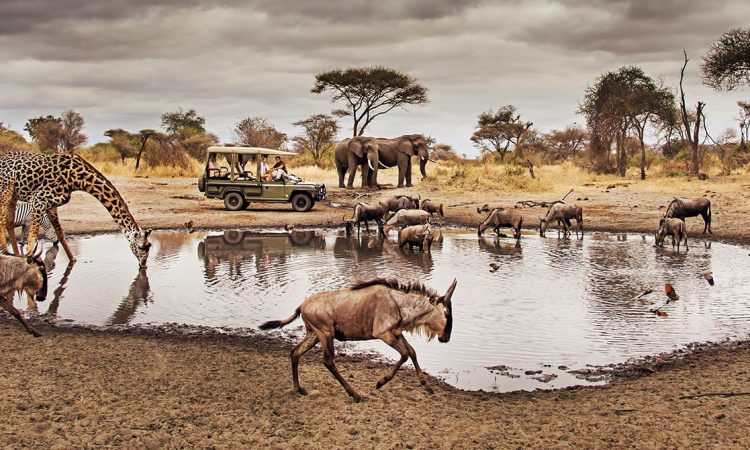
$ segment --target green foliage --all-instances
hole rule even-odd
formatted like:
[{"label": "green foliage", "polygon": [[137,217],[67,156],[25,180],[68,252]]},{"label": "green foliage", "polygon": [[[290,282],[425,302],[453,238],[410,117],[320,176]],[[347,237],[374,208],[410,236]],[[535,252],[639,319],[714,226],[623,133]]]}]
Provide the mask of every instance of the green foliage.
[{"label": "green foliage", "polygon": [[377,66],[373,67],[339,69],[317,74],[311,93],[330,93],[332,103],[341,102],[345,108],[333,110],[333,114],[340,117],[351,116],[353,120],[353,136],[361,136],[369,124],[377,117],[387,113],[397,107],[424,104],[428,102],[427,89],[409,75],[387,67]]},{"label": "green foliage", "polygon": [[29,119],[24,128],[42,151],[72,151],[87,141],[87,136],[81,132],[85,123],[83,117],[78,113],[72,110],[67,110],[62,113],[61,117],[55,117],[50,115]]},{"label": "green foliage", "polygon": [[732,90],[743,85],[750,85],[750,29],[737,28],[725,33],[715,42],[711,46],[701,65],[701,73],[704,83],[718,90]]},{"label": "green foliage", "polygon": [[205,118],[198,115],[194,109],[190,109],[185,112],[181,107],[177,111],[162,114],[161,119],[162,128],[169,134],[174,135],[182,135],[186,133],[192,133],[196,132],[201,133],[205,133]]},{"label": "green foliage", "polygon": [[496,153],[502,162],[508,151],[516,147],[534,123],[530,122],[523,122],[519,113],[517,115],[515,106],[511,105],[506,105],[495,111],[489,110],[480,114],[476,128],[470,139],[481,152]]},{"label": "green foliage", "polygon": [[331,116],[324,114],[317,114],[293,123],[294,126],[302,127],[303,131],[302,134],[293,138],[297,153],[306,153],[310,155],[314,164],[319,167],[322,167],[322,160],[327,152],[325,150],[332,150],[339,128],[337,121]]}]

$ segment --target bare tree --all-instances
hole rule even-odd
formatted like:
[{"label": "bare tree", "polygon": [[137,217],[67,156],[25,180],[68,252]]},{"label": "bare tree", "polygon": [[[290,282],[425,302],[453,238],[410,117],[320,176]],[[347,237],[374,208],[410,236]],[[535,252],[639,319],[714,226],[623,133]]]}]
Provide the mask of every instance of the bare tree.
[{"label": "bare tree", "polygon": [[80,114],[73,110],[65,110],[61,116],[61,132],[60,141],[57,148],[61,151],[72,151],[79,146],[87,142],[88,138],[82,131],[85,123],[83,118]]},{"label": "bare tree", "polygon": [[740,134],[740,148],[743,150],[747,150],[748,146],[748,142],[750,131],[750,102],[742,101],[738,101],[737,103],[740,109],[740,114],[738,118]]},{"label": "bare tree", "polygon": [[691,156],[692,160],[691,167],[691,174],[698,175],[700,168],[700,160],[699,149],[700,145],[699,136],[702,122],[705,118],[703,111],[705,106],[705,102],[698,101],[696,105],[694,122],[691,125],[690,116],[686,106],[685,95],[683,87],[684,72],[689,60],[684,49],[684,62],[680,74],[679,91],[680,89],[680,106],[681,120],[685,134],[685,137],[691,148]]},{"label": "bare tree", "polygon": [[362,135],[369,124],[377,117],[387,113],[398,107],[402,108],[406,105],[416,105],[428,103],[427,94],[428,90],[409,75],[387,67],[375,66],[377,67],[338,69],[316,75],[314,85],[311,92],[320,94],[326,92],[333,94],[331,100],[334,103],[341,101],[346,105],[344,109],[333,110],[333,114],[340,117],[351,116],[353,120],[353,137]]},{"label": "bare tree", "polygon": [[298,151],[305,152],[311,155],[316,166],[320,167],[322,159],[326,150],[331,148],[335,141],[339,126],[335,118],[325,114],[317,114],[293,123],[294,126],[302,127],[303,131],[302,135],[293,138]]}]

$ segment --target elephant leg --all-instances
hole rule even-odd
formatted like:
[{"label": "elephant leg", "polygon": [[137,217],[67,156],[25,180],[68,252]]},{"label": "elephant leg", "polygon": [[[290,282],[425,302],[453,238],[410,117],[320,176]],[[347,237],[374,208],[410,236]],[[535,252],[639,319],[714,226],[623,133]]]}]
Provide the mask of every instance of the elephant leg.
[{"label": "elephant leg", "polygon": [[352,189],[353,187],[354,179],[356,175],[357,166],[358,164],[353,155],[350,155],[348,167],[349,171],[349,176],[347,182],[347,188]]},{"label": "elephant leg", "polygon": [[397,164],[398,166],[398,183],[397,187],[402,188],[400,187],[404,187],[404,183],[406,170],[406,163],[407,162],[402,159],[400,159]]},{"label": "elephant leg", "polygon": [[412,172],[411,174],[412,168],[412,159],[410,156],[407,161],[406,168],[405,176],[406,186],[408,187],[412,187]]},{"label": "elephant leg", "polygon": [[339,188],[343,188],[345,187],[344,182],[344,180],[347,169],[348,168],[344,167],[337,161],[336,165],[337,167],[338,177],[339,183]]}]

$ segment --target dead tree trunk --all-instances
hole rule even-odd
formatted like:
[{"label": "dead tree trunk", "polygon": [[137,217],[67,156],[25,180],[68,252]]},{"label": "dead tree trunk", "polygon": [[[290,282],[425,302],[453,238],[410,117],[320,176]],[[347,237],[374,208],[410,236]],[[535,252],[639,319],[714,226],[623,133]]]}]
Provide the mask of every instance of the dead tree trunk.
[{"label": "dead tree trunk", "polygon": [[699,137],[699,133],[703,117],[703,109],[705,106],[705,102],[698,101],[696,107],[696,117],[694,127],[692,130],[686,106],[685,95],[683,88],[684,71],[689,60],[684,49],[684,63],[681,71],[679,87],[680,91],[680,105],[682,124],[684,128],[685,134],[691,149],[691,174],[698,175],[700,168],[700,161],[699,148],[700,144]]}]

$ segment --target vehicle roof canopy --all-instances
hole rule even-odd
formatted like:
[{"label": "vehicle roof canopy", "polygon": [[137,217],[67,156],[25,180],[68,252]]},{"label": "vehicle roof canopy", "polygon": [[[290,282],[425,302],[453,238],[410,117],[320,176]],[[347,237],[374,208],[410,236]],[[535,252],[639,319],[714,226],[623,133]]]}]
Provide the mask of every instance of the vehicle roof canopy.
[{"label": "vehicle roof canopy", "polygon": [[257,147],[229,146],[212,146],[207,149],[207,153],[226,154],[262,155],[283,156],[294,156],[296,153],[280,150]]}]

